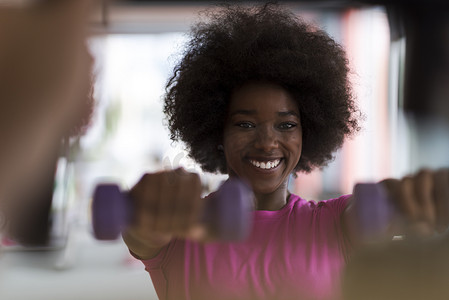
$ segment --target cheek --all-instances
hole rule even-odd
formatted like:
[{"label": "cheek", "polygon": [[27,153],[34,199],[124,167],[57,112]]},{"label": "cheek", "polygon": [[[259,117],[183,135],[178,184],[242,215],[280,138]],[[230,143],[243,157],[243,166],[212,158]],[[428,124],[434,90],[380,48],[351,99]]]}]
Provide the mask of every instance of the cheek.
[{"label": "cheek", "polygon": [[290,136],[287,142],[287,143],[289,146],[290,151],[294,157],[295,156],[299,160],[300,157],[302,152],[302,134],[298,134],[296,135]]},{"label": "cheek", "polygon": [[225,149],[229,151],[234,152],[238,149],[242,149],[247,146],[250,142],[251,138],[249,134],[236,131],[237,130],[226,130],[224,131],[223,140],[223,145]]},{"label": "cheek", "polygon": [[245,151],[244,151],[248,144],[250,143],[248,135],[243,135],[240,133],[229,132],[225,132],[223,142],[224,152],[228,166],[232,167],[233,162],[241,161],[243,155],[244,155]]},{"label": "cheek", "polygon": [[295,150],[296,148],[299,153],[302,151],[302,139],[301,137],[297,137],[292,140],[292,144],[296,145],[295,146]]}]

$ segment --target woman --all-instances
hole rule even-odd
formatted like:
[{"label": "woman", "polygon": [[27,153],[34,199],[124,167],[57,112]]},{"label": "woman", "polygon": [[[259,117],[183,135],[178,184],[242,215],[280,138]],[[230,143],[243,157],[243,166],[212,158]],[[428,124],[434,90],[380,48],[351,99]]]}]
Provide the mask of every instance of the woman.
[{"label": "woman", "polygon": [[[326,166],[346,138],[359,130],[360,114],[353,99],[348,78],[348,65],[343,49],[323,32],[306,24],[289,11],[271,3],[260,7],[229,6],[209,14],[209,22],[198,23],[192,30],[192,36],[182,59],[168,83],[164,109],[167,116],[172,139],[185,142],[190,155],[205,171],[222,173],[248,181],[254,193],[254,228],[246,241],[225,243],[219,241],[198,221],[205,199],[201,199],[201,184],[198,175],[181,169],[145,175],[130,192],[136,205],[135,220],[124,233],[124,239],[132,254],[142,260],[150,274],[160,299],[310,299],[338,299],[340,294],[340,274],[358,239],[350,222],[352,212],[349,195],[321,202],[306,201],[288,191],[287,185],[289,176],[298,172],[310,172],[313,168]],[[393,190],[402,185],[394,181],[390,181]]]}]

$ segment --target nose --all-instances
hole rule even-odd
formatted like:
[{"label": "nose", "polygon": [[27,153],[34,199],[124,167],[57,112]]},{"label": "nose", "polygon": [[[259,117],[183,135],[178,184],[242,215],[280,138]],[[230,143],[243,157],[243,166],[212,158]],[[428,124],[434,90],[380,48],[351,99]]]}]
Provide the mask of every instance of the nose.
[{"label": "nose", "polygon": [[264,125],[262,126],[258,126],[257,129],[257,133],[255,137],[255,147],[262,150],[266,152],[269,152],[274,149],[278,147],[278,139],[277,134],[272,126],[268,125]]}]

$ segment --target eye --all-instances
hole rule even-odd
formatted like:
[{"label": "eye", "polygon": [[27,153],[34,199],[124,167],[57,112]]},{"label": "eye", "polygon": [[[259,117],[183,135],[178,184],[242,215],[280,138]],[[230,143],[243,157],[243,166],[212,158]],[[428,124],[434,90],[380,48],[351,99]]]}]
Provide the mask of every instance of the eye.
[{"label": "eye", "polygon": [[279,124],[278,128],[282,130],[286,130],[291,129],[297,126],[297,124],[293,122],[284,122]]},{"label": "eye", "polygon": [[247,129],[252,128],[256,127],[255,126],[253,123],[249,122],[239,122],[235,124],[236,126]]}]

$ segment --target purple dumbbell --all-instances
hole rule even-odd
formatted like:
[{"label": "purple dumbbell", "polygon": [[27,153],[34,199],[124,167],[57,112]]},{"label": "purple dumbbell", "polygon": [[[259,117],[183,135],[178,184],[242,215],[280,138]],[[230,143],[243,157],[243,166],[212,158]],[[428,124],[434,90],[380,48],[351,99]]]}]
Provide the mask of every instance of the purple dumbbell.
[{"label": "purple dumbbell", "polygon": [[[222,184],[213,197],[207,197],[205,207],[201,221],[213,232],[216,233],[220,240],[242,240],[248,236],[252,227],[253,194],[247,185],[236,179],[229,179]],[[116,240],[120,235],[122,230],[132,221],[133,215],[133,211],[132,202],[128,193],[120,191],[119,187],[114,184],[101,184],[96,187],[93,195],[92,212],[92,221],[94,236],[100,240]]]},{"label": "purple dumbbell", "polygon": [[369,183],[360,183],[354,186],[353,196],[355,197],[354,207],[356,211],[358,231],[364,240],[369,241],[376,241],[384,239],[387,235],[387,232],[395,214],[395,210],[393,204],[388,198],[388,196],[381,184]]}]

